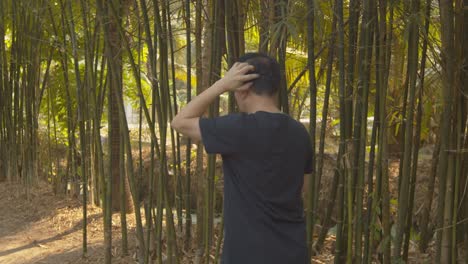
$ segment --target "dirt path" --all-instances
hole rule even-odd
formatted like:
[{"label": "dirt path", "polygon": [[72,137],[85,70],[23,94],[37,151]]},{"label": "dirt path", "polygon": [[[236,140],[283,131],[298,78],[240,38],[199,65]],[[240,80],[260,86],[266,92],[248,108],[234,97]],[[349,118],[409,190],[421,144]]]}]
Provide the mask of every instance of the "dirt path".
[{"label": "dirt path", "polygon": [[[82,258],[82,208],[78,200],[58,196],[54,196],[49,186],[42,185],[32,191],[30,200],[28,202],[21,185],[0,183],[0,264],[45,263],[103,263],[103,238],[101,209],[93,207],[88,208],[88,253],[86,258]],[[120,258],[119,247],[113,247],[114,263],[135,263],[132,257]],[[120,233],[118,216],[114,214],[112,233]],[[119,236],[115,234],[115,240],[114,244],[119,245]]]},{"label": "dirt path", "polygon": [[[55,264],[78,263],[104,263],[102,212],[100,208],[88,206],[88,254],[83,258],[82,249],[82,207],[79,200],[63,196],[55,196],[52,191],[50,185],[43,183],[33,189],[28,200],[21,184],[9,184],[2,182],[0,186],[0,264],[47,263]],[[134,256],[136,251],[134,230],[135,222],[132,214],[127,215],[127,222],[129,229],[129,250],[130,256],[121,257],[120,241],[120,226],[119,213],[113,214],[112,228],[113,234],[112,263],[136,263]],[[313,257],[313,263],[333,263],[334,235],[327,237],[324,249],[319,256]],[[422,254],[418,252],[416,241],[411,241],[410,246],[409,263],[430,263],[431,254]],[[428,180],[430,163],[423,161],[419,169],[418,186],[426,186]],[[424,188],[418,187],[416,194],[415,206],[417,212],[424,200]],[[397,163],[391,163],[390,167],[391,177],[391,186],[397,186]],[[185,252],[182,263],[193,263],[193,252]],[[396,189],[391,188],[391,196],[396,199]],[[329,186],[324,179],[324,186]],[[415,220],[419,216],[416,212]],[[330,172],[325,175],[332,175]]]}]

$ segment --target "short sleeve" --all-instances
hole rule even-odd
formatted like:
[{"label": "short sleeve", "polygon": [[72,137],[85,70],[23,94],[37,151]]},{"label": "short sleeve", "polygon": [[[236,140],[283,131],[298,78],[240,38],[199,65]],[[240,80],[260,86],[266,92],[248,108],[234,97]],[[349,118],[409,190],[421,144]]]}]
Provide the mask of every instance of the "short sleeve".
[{"label": "short sleeve", "polygon": [[306,133],[306,142],[305,161],[304,173],[307,174],[313,173],[312,172],[313,168],[312,164],[313,154],[310,138],[308,133]]},{"label": "short sleeve", "polygon": [[206,152],[210,154],[231,154],[240,152],[242,147],[243,129],[244,121],[243,115],[239,114],[232,114],[215,118],[200,118],[199,123],[201,133],[202,141],[205,146]]}]

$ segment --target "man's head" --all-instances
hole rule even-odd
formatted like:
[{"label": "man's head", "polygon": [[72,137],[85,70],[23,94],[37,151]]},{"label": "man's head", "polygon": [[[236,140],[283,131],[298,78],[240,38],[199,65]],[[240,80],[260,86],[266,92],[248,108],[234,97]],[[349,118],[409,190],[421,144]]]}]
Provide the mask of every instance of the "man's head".
[{"label": "man's head", "polygon": [[247,53],[238,59],[238,62],[244,62],[254,66],[255,70],[249,73],[256,73],[261,75],[253,81],[253,85],[252,89],[256,94],[261,95],[265,95],[272,96],[277,93],[279,89],[280,79],[280,68],[278,62],[273,58],[267,55],[260,53]]},{"label": "man's head", "polygon": [[248,74],[255,73],[260,76],[252,81],[253,85],[248,91],[236,92],[236,100],[241,111],[245,111],[253,104],[257,103],[258,100],[267,99],[271,100],[272,102],[276,102],[276,100],[280,85],[280,68],[278,62],[273,58],[267,55],[260,53],[247,53],[238,59],[238,62],[248,63],[256,68]]}]

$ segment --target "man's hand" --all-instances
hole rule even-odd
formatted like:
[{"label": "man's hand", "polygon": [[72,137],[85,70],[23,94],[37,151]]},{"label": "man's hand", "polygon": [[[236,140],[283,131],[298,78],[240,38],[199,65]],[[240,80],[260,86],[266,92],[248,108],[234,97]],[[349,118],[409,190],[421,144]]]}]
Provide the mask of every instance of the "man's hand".
[{"label": "man's hand", "polygon": [[259,77],[259,74],[247,74],[250,72],[255,70],[254,66],[247,63],[242,63],[236,62],[229,70],[222,79],[218,81],[225,92],[226,91],[240,91],[249,89],[252,85],[252,80],[253,80]]}]

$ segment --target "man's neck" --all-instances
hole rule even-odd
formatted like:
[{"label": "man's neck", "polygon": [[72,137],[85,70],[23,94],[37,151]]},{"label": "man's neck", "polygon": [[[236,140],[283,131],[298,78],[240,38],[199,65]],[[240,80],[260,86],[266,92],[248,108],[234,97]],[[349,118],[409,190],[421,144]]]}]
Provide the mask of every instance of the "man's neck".
[{"label": "man's neck", "polygon": [[246,109],[248,114],[249,113],[254,113],[259,111],[275,113],[281,113],[281,111],[277,106],[273,98],[270,98],[260,97],[255,99],[252,104]]}]

